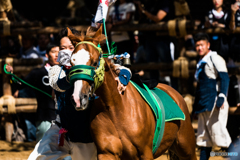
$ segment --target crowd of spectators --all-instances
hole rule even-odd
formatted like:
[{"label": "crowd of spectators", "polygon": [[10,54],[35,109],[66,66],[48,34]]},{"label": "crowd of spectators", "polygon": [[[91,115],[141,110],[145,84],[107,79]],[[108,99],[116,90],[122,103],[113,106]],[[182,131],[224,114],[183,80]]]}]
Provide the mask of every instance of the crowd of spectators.
[{"label": "crowd of spectators", "polygon": [[[109,8],[109,11],[106,24],[109,37],[109,41],[114,41],[117,46],[117,54],[121,54],[127,51],[131,56],[131,63],[146,63],[150,62],[161,63],[165,63],[172,62],[177,59],[179,55],[176,50],[177,50],[178,44],[175,37],[167,36],[163,36],[157,31],[132,32],[124,31],[111,31],[112,27],[123,25],[130,24],[137,20],[140,23],[155,24],[161,22],[167,22],[176,18],[175,12],[176,10],[176,5],[174,5],[174,0],[155,0],[150,3],[145,3],[145,1],[118,0],[115,4]],[[7,37],[7,43],[4,47],[0,44],[1,56],[4,57],[8,56],[16,58],[22,58],[26,59],[31,58],[43,58],[44,63],[48,61],[48,57],[46,56],[46,52],[48,45],[56,42],[56,35],[48,34],[28,35],[30,34],[16,37],[11,36]],[[201,22],[198,28],[222,28],[234,31],[236,27],[240,27],[240,0],[235,0],[230,3],[226,0],[212,0],[212,6],[200,20]],[[240,35],[236,34],[209,34],[210,50],[215,51],[226,61],[228,67],[235,65],[235,62],[240,62]],[[194,50],[194,44],[193,35],[186,35],[185,40],[185,44],[186,50]],[[34,93],[24,90],[26,91],[18,91],[14,92],[14,97],[34,97]],[[158,70],[152,70],[150,73],[150,78],[155,79],[161,82],[163,77],[160,76]],[[177,88],[176,79],[170,77],[171,84],[176,90]],[[180,18],[186,19],[186,15]],[[200,59],[196,56],[196,60]]]}]

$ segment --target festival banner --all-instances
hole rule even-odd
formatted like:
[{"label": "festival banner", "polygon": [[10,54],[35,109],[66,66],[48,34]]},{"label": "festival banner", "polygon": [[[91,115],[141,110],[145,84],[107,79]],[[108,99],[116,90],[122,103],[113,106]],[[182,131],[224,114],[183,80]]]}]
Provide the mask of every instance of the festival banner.
[{"label": "festival banner", "polygon": [[102,23],[103,18],[104,19],[106,20],[107,15],[108,11],[108,9],[109,5],[110,5],[116,1],[117,0],[100,0],[99,3],[95,17],[95,21],[93,22],[98,23]]}]

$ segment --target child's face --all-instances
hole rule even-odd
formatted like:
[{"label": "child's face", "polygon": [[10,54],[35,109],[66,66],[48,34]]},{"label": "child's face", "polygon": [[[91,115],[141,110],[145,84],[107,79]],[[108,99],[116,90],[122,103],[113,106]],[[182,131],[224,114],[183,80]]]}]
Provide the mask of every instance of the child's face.
[{"label": "child's face", "polygon": [[59,47],[57,46],[55,47],[54,47],[50,50],[48,56],[47,54],[48,60],[48,61],[51,66],[59,64],[59,62],[57,62],[59,50]]},{"label": "child's face", "polygon": [[223,3],[223,0],[213,0],[213,4],[216,10],[217,9],[220,7],[222,7]]},{"label": "child's face", "polygon": [[74,50],[74,46],[73,45],[68,37],[63,37],[60,41],[60,50],[67,50],[65,49],[72,51]]}]

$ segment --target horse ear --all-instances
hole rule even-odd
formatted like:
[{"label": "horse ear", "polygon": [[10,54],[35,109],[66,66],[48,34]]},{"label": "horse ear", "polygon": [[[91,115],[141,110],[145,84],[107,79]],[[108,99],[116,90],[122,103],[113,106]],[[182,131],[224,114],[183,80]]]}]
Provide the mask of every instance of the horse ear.
[{"label": "horse ear", "polygon": [[67,27],[67,32],[68,30],[67,35],[71,42],[74,46],[80,41],[78,37],[73,34],[71,30]]},{"label": "horse ear", "polygon": [[97,44],[101,43],[104,39],[105,40],[106,37],[102,34],[102,23],[100,27],[101,28],[99,28],[93,37],[93,41]]},{"label": "horse ear", "polygon": [[73,35],[72,31],[67,27],[67,29],[68,33],[67,31],[68,35],[67,33],[68,36]]}]

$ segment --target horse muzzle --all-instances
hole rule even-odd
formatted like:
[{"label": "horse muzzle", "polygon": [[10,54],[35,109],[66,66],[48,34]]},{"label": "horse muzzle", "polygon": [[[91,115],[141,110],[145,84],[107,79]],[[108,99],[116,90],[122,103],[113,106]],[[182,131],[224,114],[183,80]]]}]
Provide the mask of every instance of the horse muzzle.
[{"label": "horse muzzle", "polygon": [[77,111],[81,111],[87,109],[89,102],[89,96],[85,94],[81,95],[79,98],[75,98],[74,96],[72,96],[71,101],[73,105]]}]

